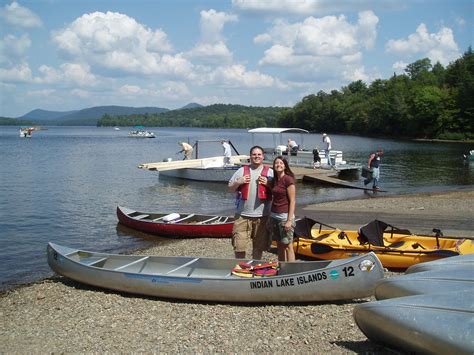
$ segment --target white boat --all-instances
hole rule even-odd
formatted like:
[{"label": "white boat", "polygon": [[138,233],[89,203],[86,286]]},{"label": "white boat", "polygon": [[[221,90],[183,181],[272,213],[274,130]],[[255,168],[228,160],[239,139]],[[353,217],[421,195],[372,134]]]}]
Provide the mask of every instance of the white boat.
[{"label": "white boat", "polygon": [[353,314],[358,327],[370,340],[404,350],[410,353],[437,354],[474,354],[473,322],[474,318],[474,292],[466,291],[441,293],[388,299],[383,301],[371,302],[355,306]]},{"label": "white boat", "polygon": [[128,133],[128,137],[135,138],[155,138],[155,134],[152,132],[144,130],[133,130]]},{"label": "white boat", "polygon": [[35,129],[31,127],[27,128],[20,128],[19,132],[19,136],[22,138],[30,138],[32,137],[32,133]]},{"label": "white boat", "polygon": [[237,169],[239,169],[243,164],[248,163],[249,155],[240,155],[231,142],[229,143],[237,155],[233,155],[230,159],[230,163],[225,163],[224,156],[219,156],[203,158],[198,158],[199,154],[199,148],[202,143],[219,142],[222,140],[199,140],[194,143],[194,147],[196,158],[184,160],[174,161],[169,157],[162,162],[154,163],[143,163],[137,167],[144,169],[159,171],[160,176],[170,177],[197,181],[214,182],[228,182]]},{"label": "white boat", "polygon": [[471,268],[471,270],[474,270],[474,254],[464,254],[466,255],[461,255],[444,258],[432,261],[419,263],[411,266],[407,269],[405,273],[409,274],[427,271],[440,270],[446,270],[450,268],[456,268],[460,266]]},{"label": "white boat", "polygon": [[[276,156],[282,155],[286,157],[291,166],[313,167],[313,152],[304,148],[304,136],[310,132],[299,128],[271,128],[263,127],[248,130],[248,132],[252,134],[252,145],[261,140],[257,139],[257,135],[262,135],[272,136],[273,143],[273,147],[264,147],[265,157],[265,162],[271,163]],[[337,171],[358,170],[362,168],[360,164],[347,163],[343,158],[343,151],[331,150],[329,155],[333,165]],[[295,135],[299,135],[299,148],[296,153],[292,152],[288,153],[284,135]],[[330,168],[330,166],[323,150],[319,150],[319,154],[322,168]]]},{"label": "white boat", "polygon": [[371,253],[349,259],[326,261],[280,263],[278,274],[274,276],[249,278],[236,276],[231,272],[237,263],[244,261],[253,265],[261,262],[252,260],[193,257],[151,256],[106,254],[74,249],[50,243],[47,248],[48,265],[57,273],[73,280],[98,287],[136,294],[166,298],[224,302],[267,303],[328,301],[343,300],[366,297],[372,295],[376,281],[383,278],[383,267],[375,254]]},{"label": "white boat", "polygon": [[119,131],[121,129],[118,127],[114,127],[114,130]]}]

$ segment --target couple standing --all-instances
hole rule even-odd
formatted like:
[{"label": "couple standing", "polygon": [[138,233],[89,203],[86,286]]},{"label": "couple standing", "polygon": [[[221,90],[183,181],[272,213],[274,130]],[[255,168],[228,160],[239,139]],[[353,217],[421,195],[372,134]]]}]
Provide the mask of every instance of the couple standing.
[{"label": "couple standing", "polygon": [[278,260],[283,261],[294,261],[295,257],[292,243],[295,224],[295,198],[296,192],[294,175],[289,167],[287,160],[280,156],[275,158],[273,162],[273,169],[263,165],[264,151],[261,146],[255,146],[250,149],[250,166],[245,166],[238,169],[229,181],[228,188],[230,192],[237,192],[236,207],[236,215],[232,235],[232,243],[236,258],[245,258],[248,243],[252,240],[252,258],[260,260],[264,251],[269,249],[270,243],[269,233],[267,225],[271,228],[272,239],[277,242],[278,250]]}]

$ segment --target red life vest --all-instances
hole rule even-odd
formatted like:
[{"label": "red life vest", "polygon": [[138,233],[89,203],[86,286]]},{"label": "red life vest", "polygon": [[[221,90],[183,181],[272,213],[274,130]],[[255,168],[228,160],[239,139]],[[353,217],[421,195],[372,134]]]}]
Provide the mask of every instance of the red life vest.
[{"label": "red life vest", "polygon": [[[258,184],[257,187],[258,191],[258,197],[260,200],[264,200],[272,198],[271,197],[271,190],[266,186],[262,184]],[[242,200],[246,200],[248,199],[250,183],[246,183],[239,186],[238,191],[240,191]],[[269,176],[268,175],[269,167],[265,165],[264,164],[261,175],[265,177]],[[244,165],[243,168],[244,170],[243,174],[246,175],[250,175],[250,168],[248,165]]]}]

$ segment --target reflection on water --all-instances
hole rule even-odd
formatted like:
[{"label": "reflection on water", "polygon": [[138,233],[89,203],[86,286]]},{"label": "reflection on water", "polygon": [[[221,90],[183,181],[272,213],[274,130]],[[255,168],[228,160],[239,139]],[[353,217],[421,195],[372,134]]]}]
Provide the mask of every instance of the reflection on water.
[{"label": "reflection on water", "polygon": [[[48,241],[91,250],[118,253],[169,241],[131,230],[117,224],[116,207],[120,205],[143,211],[160,212],[190,212],[206,214],[233,214],[235,196],[227,191],[226,184],[197,182],[158,177],[158,173],[137,169],[138,163],[159,162],[166,158],[181,159],[176,153],[180,148],[176,142],[226,138],[231,140],[241,154],[247,154],[252,143],[250,136],[243,130],[181,129],[154,128],[157,139],[127,139],[128,129],[116,131],[111,128],[81,127],[51,127],[46,131],[36,132],[31,139],[19,139],[17,127],[0,127],[1,164],[0,172],[0,288],[36,280],[52,273],[46,263],[45,250]],[[346,162],[366,164],[370,152],[381,146],[384,150],[381,171],[381,185],[390,194],[451,188],[474,183],[474,164],[462,160],[462,154],[472,148],[464,144],[406,142],[358,137],[331,135],[334,149],[343,150]],[[339,199],[373,197],[359,190],[302,184],[297,184],[297,204],[301,205]],[[223,154],[221,144],[200,144],[200,153],[203,157]],[[316,146],[322,147],[321,135],[311,134],[304,139],[304,147],[311,149]],[[343,177],[362,187],[362,180],[357,173]],[[257,143],[269,147],[273,140],[266,138]]]}]

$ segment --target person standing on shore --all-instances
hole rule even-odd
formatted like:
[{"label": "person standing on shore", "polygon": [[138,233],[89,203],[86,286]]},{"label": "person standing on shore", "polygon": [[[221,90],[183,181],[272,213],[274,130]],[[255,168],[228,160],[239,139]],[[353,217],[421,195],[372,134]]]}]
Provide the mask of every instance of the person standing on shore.
[{"label": "person standing on shore", "polygon": [[224,152],[224,165],[230,165],[231,161],[232,152],[231,151],[231,147],[229,143],[225,140],[221,140],[221,142]]},{"label": "person standing on shore", "polygon": [[236,212],[232,235],[232,244],[236,258],[245,258],[248,243],[252,240],[252,258],[261,260],[263,252],[270,247],[270,241],[267,228],[268,214],[269,216],[271,205],[271,194],[269,183],[273,178],[273,170],[263,164],[264,154],[263,148],[259,146],[255,146],[250,149],[250,166],[246,165],[238,169],[230,179],[228,185],[228,191],[237,193],[236,200]]},{"label": "person standing on shore", "polygon": [[332,169],[333,165],[330,156],[330,151],[332,148],[331,144],[331,140],[329,136],[325,133],[323,133],[323,142],[325,146],[324,148],[325,156],[327,160],[327,163]]},{"label": "person standing on shore", "polygon": [[373,182],[373,190],[379,190],[378,181],[379,183],[380,176],[380,172],[381,156],[383,155],[383,151],[380,147],[377,151],[370,154],[368,162],[368,169],[370,169],[372,173],[370,177],[364,180],[364,185],[368,185],[371,182]]},{"label": "person standing on shore", "polygon": [[271,184],[272,188],[272,202],[270,218],[270,222],[272,234],[272,239],[277,242],[278,254],[278,260],[290,262],[295,260],[295,254],[293,248],[293,240],[295,225],[295,206],[296,192],[294,175],[290,168],[287,160],[280,155],[274,159],[273,164],[274,178]]},{"label": "person standing on shore", "polygon": [[184,156],[183,160],[186,160],[191,159],[193,151],[193,148],[189,143],[185,142],[181,142],[177,144],[180,144],[182,148],[182,150],[177,153],[179,153],[184,152]]}]

